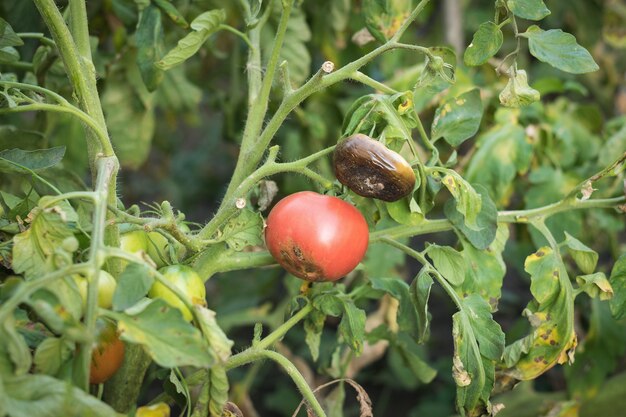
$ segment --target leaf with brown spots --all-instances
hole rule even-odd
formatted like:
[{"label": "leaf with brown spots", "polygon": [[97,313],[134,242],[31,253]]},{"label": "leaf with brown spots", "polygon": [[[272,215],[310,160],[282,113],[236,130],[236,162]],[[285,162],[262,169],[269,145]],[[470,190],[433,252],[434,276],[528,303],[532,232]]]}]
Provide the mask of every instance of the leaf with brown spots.
[{"label": "leaf with brown spots", "polygon": [[574,301],[573,290],[564,265],[559,254],[548,247],[543,247],[526,258],[525,269],[531,276],[531,291],[535,299],[530,302],[524,313],[533,328],[530,334],[508,346],[505,351],[503,364],[506,368],[502,373],[520,380],[534,379],[555,365],[564,363],[571,360],[570,355],[578,342],[573,327],[574,315]]}]

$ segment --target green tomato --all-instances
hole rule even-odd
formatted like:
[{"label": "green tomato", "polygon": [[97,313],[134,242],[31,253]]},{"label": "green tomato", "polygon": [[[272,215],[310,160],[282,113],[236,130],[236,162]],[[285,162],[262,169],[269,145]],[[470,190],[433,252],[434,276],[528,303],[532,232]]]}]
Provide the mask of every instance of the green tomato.
[{"label": "green tomato", "polygon": [[[206,292],[203,280],[200,277],[192,268],[184,265],[171,265],[159,270],[166,280],[183,292],[193,304],[206,306]],[[192,321],[192,313],[177,296],[164,285],[156,280],[148,294],[152,298],[161,298],[170,305],[180,310],[185,320]]]},{"label": "green tomato", "polygon": [[[148,250],[148,242],[147,235],[143,230],[138,230],[127,233],[120,235],[120,247],[123,251],[135,254],[140,251],[147,252]],[[129,262],[125,260],[121,260],[122,270],[125,269]]]},{"label": "green tomato", "polygon": [[[117,283],[114,277],[107,272],[102,270],[99,275],[98,284],[98,306],[102,308],[109,309],[112,305],[113,295],[115,291]],[[86,278],[80,275],[74,275],[73,277],[77,285],[83,302],[83,306],[85,306],[87,301],[87,291],[88,283]]]}]

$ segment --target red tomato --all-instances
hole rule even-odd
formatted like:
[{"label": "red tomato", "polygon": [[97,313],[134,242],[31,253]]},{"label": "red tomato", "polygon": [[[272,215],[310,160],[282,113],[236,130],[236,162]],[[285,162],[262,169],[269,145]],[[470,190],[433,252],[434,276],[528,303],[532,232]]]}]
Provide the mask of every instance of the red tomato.
[{"label": "red tomato", "polygon": [[99,384],[108,380],[121,367],[124,357],[124,345],[118,336],[116,327],[112,322],[100,319],[98,319],[97,324],[96,341],[93,348],[89,382],[92,384]]},{"label": "red tomato", "polygon": [[369,236],[368,226],[362,214],[353,206],[338,198],[306,191],[293,194],[279,201],[269,214],[265,231],[266,244],[270,252],[277,262],[293,275],[308,281],[334,281],[344,276],[354,269],[363,258],[367,249]]}]

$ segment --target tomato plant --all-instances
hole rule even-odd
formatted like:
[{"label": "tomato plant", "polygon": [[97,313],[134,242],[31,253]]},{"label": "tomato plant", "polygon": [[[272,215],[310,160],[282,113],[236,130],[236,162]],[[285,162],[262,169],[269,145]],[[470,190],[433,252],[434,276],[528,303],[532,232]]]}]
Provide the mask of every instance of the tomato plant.
[{"label": "tomato plant", "polygon": [[265,241],[270,252],[280,265],[294,275],[308,281],[335,281],[352,271],[362,259],[367,249],[369,232],[365,219],[355,207],[335,197],[305,191],[290,195],[279,201],[269,214],[265,231]]},{"label": "tomato plant", "polygon": [[89,380],[90,384],[100,384],[105,382],[115,374],[122,364],[124,357],[124,344],[118,337],[116,326],[111,322],[104,320],[99,320],[96,324],[95,340],[92,352]]},{"label": "tomato plant", "polygon": [[[111,0],[103,1],[3,0],[0,9],[0,416],[75,415],[114,417],[132,414],[326,416],[359,415],[564,416],[619,416],[626,388],[626,263],[624,171],[626,167],[626,44],[624,12],[616,0],[560,2],[531,1],[329,0]],[[104,322],[108,328],[103,350],[92,350]]]}]

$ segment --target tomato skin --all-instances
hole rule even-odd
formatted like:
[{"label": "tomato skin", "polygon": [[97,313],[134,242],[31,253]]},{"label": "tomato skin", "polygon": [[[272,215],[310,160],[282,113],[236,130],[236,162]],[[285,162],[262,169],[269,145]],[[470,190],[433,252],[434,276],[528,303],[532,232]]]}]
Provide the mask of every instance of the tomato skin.
[{"label": "tomato skin", "polygon": [[96,341],[93,346],[89,382],[92,384],[99,384],[105,382],[114,375],[121,366],[124,358],[124,343],[119,339],[115,324],[107,320],[98,319],[96,323]]},{"label": "tomato skin", "polygon": [[362,214],[352,205],[336,197],[327,196],[307,191],[293,194],[279,201],[269,214],[265,231],[265,241],[270,252],[277,262],[293,275],[308,281],[334,281],[344,276],[354,269],[363,258],[367,249],[369,238],[368,226]]},{"label": "tomato skin", "polygon": [[[203,280],[200,277],[192,268],[184,265],[172,265],[160,269],[159,272],[171,283],[187,295],[193,304],[206,306],[206,291]],[[170,305],[180,310],[185,320],[191,321],[193,317],[191,312],[177,296],[164,285],[157,281],[155,281],[148,294],[152,298],[161,298]]]}]

